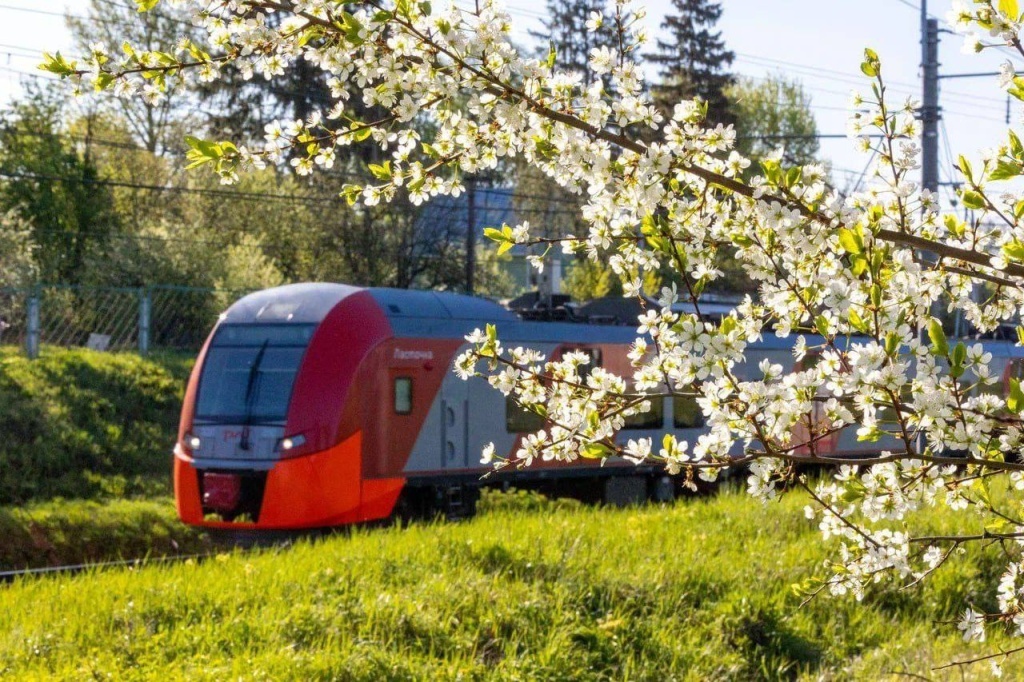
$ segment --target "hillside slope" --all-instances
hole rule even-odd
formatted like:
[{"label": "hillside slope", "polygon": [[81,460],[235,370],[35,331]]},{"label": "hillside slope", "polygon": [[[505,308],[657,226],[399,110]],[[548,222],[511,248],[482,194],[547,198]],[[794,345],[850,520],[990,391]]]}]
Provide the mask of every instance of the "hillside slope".
[{"label": "hillside slope", "polygon": [[192,357],[171,355],[142,358],[133,354],[45,348],[39,360],[30,361],[14,349],[0,348],[0,506],[60,496],[84,498],[169,491],[171,449],[173,445],[184,387],[192,362]]}]

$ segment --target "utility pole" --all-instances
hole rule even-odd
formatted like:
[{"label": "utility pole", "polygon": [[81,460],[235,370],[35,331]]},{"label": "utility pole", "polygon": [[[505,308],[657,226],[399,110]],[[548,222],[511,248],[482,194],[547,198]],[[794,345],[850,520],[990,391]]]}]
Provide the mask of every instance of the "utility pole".
[{"label": "utility pole", "polygon": [[938,125],[940,121],[938,55],[939,31],[937,19],[927,17],[926,2],[922,2],[922,33],[921,38],[922,56],[923,93],[920,117],[922,124],[922,187],[934,193],[938,191],[939,183],[939,136]]},{"label": "utility pole", "polygon": [[468,177],[466,181],[467,205],[466,248],[465,275],[467,295],[473,295],[474,291],[475,259],[475,243],[476,221],[475,209],[476,181],[475,177]]}]

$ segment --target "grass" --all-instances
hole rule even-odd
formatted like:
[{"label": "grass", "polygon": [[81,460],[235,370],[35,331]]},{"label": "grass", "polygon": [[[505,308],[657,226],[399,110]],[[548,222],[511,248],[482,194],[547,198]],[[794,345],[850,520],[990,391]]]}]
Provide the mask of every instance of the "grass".
[{"label": "grass", "polygon": [[[669,506],[616,510],[543,502],[532,496],[487,496],[480,517],[464,523],[359,530],[282,549],[222,555],[208,562],[22,581],[0,591],[0,677],[13,679],[248,680],[492,680],[908,679],[904,673],[961,680],[959,671],[932,673],[931,668],[959,657],[989,652],[1012,642],[995,631],[983,647],[963,645],[952,625],[935,623],[954,619],[969,596],[981,607],[993,607],[998,564],[975,553],[941,569],[922,589],[904,593],[872,592],[861,605],[849,599],[817,598],[802,608],[791,586],[818,570],[826,554],[813,523],[803,518],[799,494],[766,507],[741,494],[725,492],[715,497],[685,500]],[[1006,662],[1006,679],[1024,676],[1024,660]],[[967,669],[966,679],[987,679],[987,665]],[[951,523],[947,515],[935,514],[936,529]]]},{"label": "grass", "polygon": [[171,498],[164,497],[152,499],[123,499],[102,501],[56,500],[19,507],[0,508],[0,570],[43,567],[150,557],[193,554],[210,551],[211,543],[203,533],[179,523]]},{"label": "grass", "polygon": [[81,349],[60,349],[45,347],[39,359],[30,361],[13,348],[0,349],[0,506],[56,497],[88,498],[167,494],[170,487],[170,460],[184,388],[193,359],[192,355],[154,354],[146,359],[130,353],[103,353]]}]

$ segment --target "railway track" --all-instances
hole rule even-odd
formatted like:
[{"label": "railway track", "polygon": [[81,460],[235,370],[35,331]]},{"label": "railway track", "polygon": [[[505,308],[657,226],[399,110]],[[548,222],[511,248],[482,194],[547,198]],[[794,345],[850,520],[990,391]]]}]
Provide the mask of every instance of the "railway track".
[{"label": "railway track", "polygon": [[20,578],[56,575],[72,575],[90,571],[117,568],[130,568],[167,563],[175,563],[190,560],[200,561],[216,556],[216,552],[202,554],[182,555],[144,558],[57,566],[51,566],[25,569],[0,571],[0,583],[9,584]]}]

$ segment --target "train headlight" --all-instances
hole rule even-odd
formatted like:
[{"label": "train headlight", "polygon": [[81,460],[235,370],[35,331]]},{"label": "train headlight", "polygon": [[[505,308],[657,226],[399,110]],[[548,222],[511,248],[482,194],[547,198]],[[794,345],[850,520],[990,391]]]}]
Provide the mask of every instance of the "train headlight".
[{"label": "train headlight", "polygon": [[303,434],[296,435],[284,438],[280,442],[280,449],[286,452],[300,447],[307,442]]},{"label": "train headlight", "polygon": [[185,443],[192,451],[198,450],[201,446],[202,442],[199,437],[194,435],[188,434],[185,438]]}]

